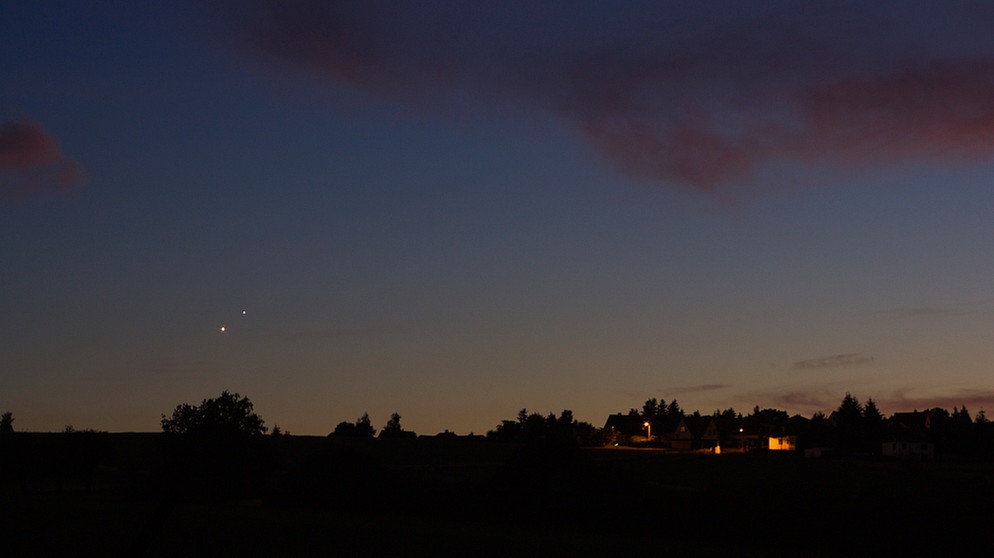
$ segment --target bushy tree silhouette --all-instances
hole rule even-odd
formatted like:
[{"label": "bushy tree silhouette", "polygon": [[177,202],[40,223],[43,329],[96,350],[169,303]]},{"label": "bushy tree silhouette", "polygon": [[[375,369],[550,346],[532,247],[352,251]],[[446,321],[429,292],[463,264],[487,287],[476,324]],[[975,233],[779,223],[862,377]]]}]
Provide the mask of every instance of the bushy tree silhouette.
[{"label": "bushy tree silhouette", "polygon": [[176,407],[171,417],[162,416],[161,423],[163,431],[167,433],[204,435],[211,436],[252,435],[264,434],[267,430],[261,417],[254,412],[252,402],[246,397],[224,390],[218,398],[204,399],[200,405],[181,404]]},{"label": "bushy tree silhouette", "polygon": [[378,436],[381,438],[399,438],[404,437],[409,438],[416,437],[415,432],[404,431],[400,422],[401,417],[398,413],[394,412]]},{"label": "bushy tree silhouette", "polygon": [[368,413],[364,413],[355,423],[344,421],[338,424],[329,436],[350,437],[371,438],[375,436],[376,431],[372,426]]},{"label": "bushy tree silhouette", "polygon": [[532,443],[564,443],[568,445],[575,445],[579,443],[589,444],[595,442],[597,431],[593,426],[585,422],[576,421],[571,410],[567,409],[563,410],[558,419],[554,413],[544,416],[538,413],[528,413],[527,409],[522,409],[518,414],[517,421],[504,420],[495,429],[487,433],[487,438],[500,441],[510,441]]},{"label": "bushy tree silhouette", "polygon": [[276,462],[276,445],[272,437],[263,436],[267,429],[248,398],[225,390],[216,398],[204,399],[199,405],[179,404],[169,418],[162,414],[161,427],[166,434],[161,440],[163,452],[161,466],[155,477],[165,502],[178,496],[209,499],[243,497],[260,494],[266,476],[272,472]]},{"label": "bushy tree silhouette", "polygon": [[14,420],[12,413],[8,411],[3,413],[0,417],[0,434],[7,434],[13,432],[13,428],[12,424]]},{"label": "bushy tree silhouette", "polygon": [[371,438],[375,436],[376,430],[372,427],[370,417],[369,419],[368,413],[364,413],[356,422],[356,435],[360,437],[367,437]]}]

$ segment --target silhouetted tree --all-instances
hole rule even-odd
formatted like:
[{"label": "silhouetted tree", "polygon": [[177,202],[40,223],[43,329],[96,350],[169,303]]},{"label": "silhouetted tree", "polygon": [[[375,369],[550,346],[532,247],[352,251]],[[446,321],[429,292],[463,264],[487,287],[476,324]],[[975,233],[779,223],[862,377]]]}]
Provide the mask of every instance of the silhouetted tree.
[{"label": "silhouetted tree", "polygon": [[503,441],[525,442],[531,444],[576,445],[577,443],[592,444],[599,443],[597,429],[588,423],[576,421],[571,410],[566,409],[557,417],[554,413],[544,416],[538,413],[528,413],[525,408],[519,412],[517,421],[503,420],[495,429],[488,432],[487,437],[494,440]]},{"label": "silhouetted tree", "polygon": [[666,402],[665,398],[650,398],[643,404],[641,409],[631,408],[628,413],[629,417],[637,418],[642,422],[650,422],[652,425],[653,432],[663,432],[672,431],[686,415],[683,409],[681,409],[676,399],[668,403]]},{"label": "silhouetted tree", "polygon": [[375,436],[376,430],[372,427],[370,417],[369,419],[368,413],[364,413],[356,422],[356,435],[360,437],[366,437],[371,438]]},{"label": "silhouetted tree", "polygon": [[64,426],[63,433],[66,434],[106,434],[106,431],[101,431],[92,428],[76,429],[73,425],[69,424]]},{"label": "silhouetted tree", "polygon": [[530,439],[540,439],[544,437],[550,422],[548,418],[538,413],[530,413],[527,417],[522,426],[522,430],[526,437]]},{"label": "silhouetted tree", "polygon": [[266,477],[273,469],[277,460],[275,446],[269,437],[262,436],[268,431],[249,398],[225,390],[218,397],[205,399],[198,405],[179,404],[170,418],[162,414],[161,427],[168,435],[163,438],[163,465],[159,477],[164,495],[171,499],[177,492],[200,498],[214,498],[243,497],[248,494],[258,494]]},{"label": "silhouetted tree", "polygon": [[676,399],[667,404],[664,398],[659,401],[654,418],[648,417],[644,420],[649,420],[653,425],[653,430],[660,433],[674,430],[685,415],[684,411],[680,407]]},{"label": "silhouetted tree", "polygon": [[401,417],[398,413],[394,412],[389,419],[383,429],[383,431],[398,432],[402,430],[400,421]]},{"label": "silhouetted tree", "polygon": [[395,438],[408,437],[406,438],[416,437],[416,433],[402,430],[401,421],[400,423],[401,417],[398,413],[394,412],[378,436],[381,438]]},{"label": "silhouetted tree", "polygon": [[967,430],[973,421],[965,405],[960,409],[954,408],[951,418],[955,427]]},{"label": "silhouetted tree", "polygon": [[3,413],[0,417],[0,434],[8,434],[13,432],[13,428],[12,424],[14,420],[12,413],[8,411]]},{"label": "silhouetted tree", "polygon": [[973,434],[974,455],[980,458],[990,460],[994,457],[994,425],[986,416],[985,410],[981,409],[977,414],[972,426]]},{"label": "silhouetted tree", "polygon": [[877,423],[882,421],[883,417],[872,398],[868,398],[863,410],[863,416],[868,422]]},{"label": "silhouetted tree", "polygon": [[862,416],[864,410],[858,399],[847,391],[837,411],[837,420],[846,422],[856,424]]},{"label": "silhouetted tree", "polygon": [[338,424],[330,435],[342,437],[356,437],[356,431],[355,424],[347,421],[343,421]]},{"label": "silhouetted tree", "polygon": [[867,449],[865,441],[864,408],[857,399],[848,391],[834,414],[836,448],[844,454]]},{"label": "silhouetted tree", "polygon": [[773,434],[779,428],[785,427],[789,418],[789,414],[783,410],[769,408],[761,409],[757,405],[750,416],[744,418],[752,430],[763,433]]},{"label": "silhouetted tree", "polygon": [[739,416],[732,407],[724,410],[717,409],[713,412],[712,416],[716,419],[720,419],[726,421],[730,421],[734,420],[739,417]]},{"label": "silhouetted tree", "polygon": [[822,412],[816,412],[807,423],[800,435],[801,442],[807,447],[823,447],[831,444],[831,427],[827,416]]},{"label": "silhouetted tree", "polygon": [[217,436],[246,435],[264,434],[267,430],[261,417],[254,412],[252,402],[246,397],[242,397],[237,393],[230,393],[225,389],[218,398],[204,399],[200,405],[181,404],[176,407],[171,417],[162,416],[161,425],[164,432],[169,433]]},{"label": "silhouetted tree", "polygon": [[[753,408],[752,413],[735,422],[743,431],[746,435],[763,437],[768,436],[781,436],[788,433],[789,429],[789,414],[785,411],[771,408],[761,409],[758,405]],[[765,439],[760,443],[765,444]]]},{"label": "silhouetted tree", "polygon": [[868,398],[863,408],[863,419],[862,423],[863,437],[863,445],[865,450],[877,455],[880,451],[880,446],[884,436],[886,426],[883,417],[872,398]]},{"label": "silhouetted tree", "polygon": [[338,424],[330,436],[351,437],[358,437],[371,438],[375,436],[376,431],[372,426],[368,413],[365,413],[357,419],[355,423],[344,421]]},{"label": "silhouetted tree", "polygon": [[954,406],[954,409],[947,422],[945,430],[942,434],[942,441],[950,453],[959,454],[968,454],[973,453],[977,445],[973,421],[966,407],[959,408]]},{"label": "silhouetted tree", "polygon": [[655,421],[659,412],[659,405],[656,398],[652,398],[647,400],[643,406],[642,418],[647,421]]}]

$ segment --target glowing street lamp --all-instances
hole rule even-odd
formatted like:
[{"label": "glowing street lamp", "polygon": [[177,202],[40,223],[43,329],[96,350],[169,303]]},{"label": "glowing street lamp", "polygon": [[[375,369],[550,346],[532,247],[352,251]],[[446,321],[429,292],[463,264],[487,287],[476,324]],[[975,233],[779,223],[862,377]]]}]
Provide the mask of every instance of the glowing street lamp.
[{"label": "glowing street lamp", "polygon": [[647,438],[650,442],[651,440],[651,426],[650,422],[646,421],[645,423],[644,421],[644,425],[647,429]]}]

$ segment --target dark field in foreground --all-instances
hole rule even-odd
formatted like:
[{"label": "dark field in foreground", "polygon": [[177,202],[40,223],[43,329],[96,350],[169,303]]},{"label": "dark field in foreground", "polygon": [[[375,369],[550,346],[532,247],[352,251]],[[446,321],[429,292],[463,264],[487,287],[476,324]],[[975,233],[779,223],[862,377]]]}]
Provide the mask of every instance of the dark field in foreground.
[{"label": "dark field in foreground", "polygon": [[[86,471],[47,469],[24,455],[28,448],[48,459],[58,455],[59,435],[4,449],[5,470],[0,495],[5,527],[4,556],[81,555],[134,556],[611,556],[650,552],[679,556],[921,556],[944,552],[994,555],[992,496],[994,492],[994,468],[988,463],[910,463],[874,460],[815,460],[777,454],[705,455],[636,450],[504,445],[482,440],[332,440],[302,437],[268,438],[250,448],[224,447],[218,452],[199,444],[175,446],[158,434],[94,435],[69,453],[95,456],[95,468]],[[100,451],[81,451],[93,443]]]}]

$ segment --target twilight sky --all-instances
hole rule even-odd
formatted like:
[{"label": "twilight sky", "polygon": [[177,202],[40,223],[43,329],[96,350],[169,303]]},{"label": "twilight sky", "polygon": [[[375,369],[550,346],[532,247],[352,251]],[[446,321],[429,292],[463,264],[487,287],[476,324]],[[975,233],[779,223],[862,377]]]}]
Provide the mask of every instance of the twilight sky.
[{"label": "twilight sky", "polygon": [[323,434],[367,411],[378,429],[397,410],[405,427],[423,434],[484,432],[522,409],[557,413],[565,408],[594,425],[651,397],[677,399],[685,410],[772,407],[806,415],[836,408],[845,393],[874,398],[884,413],[936,406],[994,411],[994,30],[994,8],[983,2],[885,2],[727,2],[354,2],[6,2],[0,5],[0,409],[13,411],[18,430],[59,430],[65,425],[114,431],[157,431],[160,414],[230,389],[250,397],[265,421],[299,434]]}]

